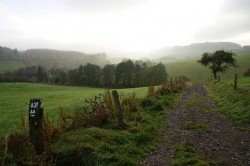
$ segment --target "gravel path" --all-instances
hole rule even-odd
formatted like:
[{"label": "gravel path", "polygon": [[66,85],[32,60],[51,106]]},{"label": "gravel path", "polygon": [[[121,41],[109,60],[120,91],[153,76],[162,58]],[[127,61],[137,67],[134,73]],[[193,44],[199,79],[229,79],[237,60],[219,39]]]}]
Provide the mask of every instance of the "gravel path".
[{"label": "gravel path", "polygon": [[[208,97],[206,89],[201,86],[194,86],[187,90],[184,94],[175,110],[169,112],[166,121],[167,124],[163,133],[162,134],[162,140],[158,149],[151,153],[146,160],[140,164],[144,166],[163,166],[170,165],[174,157],[174,151],[181,142],[187,142],[193,146],[199,156],[205,161],[213,161],[218,163],[214,165],[223,165],[230,166],[239,165],[250,166],[250,132],[248,131],[241,130],[232,122],[219,113],[213,101]],[[204,128],[191,128],[186,125],[191,123],[196,124],[201,124]]]}]

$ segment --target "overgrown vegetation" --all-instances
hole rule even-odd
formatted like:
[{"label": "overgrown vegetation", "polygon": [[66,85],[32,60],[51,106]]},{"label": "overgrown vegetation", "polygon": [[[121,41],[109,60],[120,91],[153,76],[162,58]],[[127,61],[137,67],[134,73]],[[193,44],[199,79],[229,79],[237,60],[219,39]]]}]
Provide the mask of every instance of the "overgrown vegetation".
[{"label": "overgrown vegetation", "polygon": [[[45,122],[46,151],[42,156],[38,156],[28,144],[27,138],[27,134],[23,133],[19,141],[10,142],[1,140],[1,160],[6,164],[32,165],[38,163],[41,165],[49,165],[51,164],[62,165],[136,165],[140,161],[151,151],[157,146],[158,140],[158,133],[165,120],[165,114],[164,110],[165,106],[174,107],[176,102],[180,96],[184,83],[182,87],[179,85],[178,89],[169,90],[168,94],[161,95],[159,91],[167,88],[166,86],[159,88],[155,91],[155,95],[145,99],[141,99],[133,94],[129,95],[121,95],[120,99],[122,104],[122,108],[124,115],[124,120],[128,127],[124,130],[120,130],[117,126],[117,111],[112,107],[114,106],[112,97],[108,91],[104,94],[95,96],[95,98],[86,100],[83,107],[77,108],[74,112],[70,113],[61,109],[60,115],[61,120],[57,128],[47,119]],[[22,152],[22,156],[31,156],[30,153],[34,153],[34,160],[30,160],[31,164],[26,162],[28,158],[17,159],[18,156],[15,152],[8,148],[21,142],[27,142],[26,148],[31,148]],[[15,133],[13,135],[14,139],[19,138]],[[151,104],[148,105],[142,104],[146,102]],[[10,140],[10,135],[5,139]]]},{"label": "overgrown vegetation", "polygon": [[222,112],[228,117],[233,120],[242,124],[249,124],[250,122],[250,90],[249,92],[250,79],[248,78],[240,78],[238,82],[239,86],[238,90],[233,90],[233,86],[232,82],[220,82],[222,83],[214,82],[210,82],[208,85],[208,89],[210,93],[210,95],[217,103],[217,104]]}]

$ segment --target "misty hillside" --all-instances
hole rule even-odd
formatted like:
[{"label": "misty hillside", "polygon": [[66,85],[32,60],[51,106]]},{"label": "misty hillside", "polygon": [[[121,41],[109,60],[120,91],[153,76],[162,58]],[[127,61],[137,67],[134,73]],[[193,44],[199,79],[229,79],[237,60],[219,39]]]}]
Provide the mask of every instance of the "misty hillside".
[{"label": "misty hillside", "polygon": [[158,50],[152,53],[152,55],[154,55],[160,58],[160,61],[172,61],[182,59],[186,59],[198,57],[203,53],[206,52],[211,52],[222,49],[224,50],[231,51],[235,51],[240,50],[242,49],[241,45],[235,43],[229,42],[208,42],[204,43],[197,43],[191,44],[187,46],[180,46],[166,47]]},{"label": "misty hillside", "polygon": [[27,65],[40,65],[50,67],[56,64],[61,67],[70,67],[70,68],[78,66],[82,64],[84,65],[85,64],[90,63],[100,65],[107,64],[108,62],[107,57],[105,53],[87,54],[81,52],[71,51],[52,50],[50,49],[30,49],[20,53],[20,55]]},{"label": "misty hillside", "polygon": [[31,49],[24,51],[19,51],[19,53],[17,49],[12,49],[5,47],[0,47],[0,59],[1,61],[12,60],[22,60],[23,62],[26,66],[37,65],[41,65],[50,68],[55,64],[60,67],[74,68],[80,65],[84,65],[88,63],[96,64],[102,66],[105,64],[109,63],[109,62],[105,53],[87,54],[81,52],[71,51],[66,51],[47,49]]}]

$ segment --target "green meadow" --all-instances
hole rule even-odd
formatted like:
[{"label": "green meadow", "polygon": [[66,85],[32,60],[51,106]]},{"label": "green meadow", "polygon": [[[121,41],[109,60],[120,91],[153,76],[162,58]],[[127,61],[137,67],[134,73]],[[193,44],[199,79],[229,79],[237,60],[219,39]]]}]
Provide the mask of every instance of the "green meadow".
[{"label": "green meadow", "polygon": [[[207,80],[211,78],[211,72],[208,67],[203,66],[199,63],[196,61],[200,58],[195,58],[197,59],[191,59],[187,60],[177,61],[169,63],[165,63],[168,74],[169,72],[170,77],[174,77],[182,75],[189,77],[193,83],[204,84]],[[224,73],[218,73],[222,80],[226,81],[233,80],[234,74],[237,73],[241,78],[245,71],[250,68],[250,52],[243,52],[241,53],[236,53],[236,57],[237,63],[239,67],[235,69],[234,67],[229,69]]]},{"label": "green meadow", "polygon": [[9,72],[14,71],[22,67],[24,67],[24,63],[21,61],[17,60],[13,60],[9,61],[11,60],[7,61],[9,60],[3,60],[5,61],[0,61],[0,73],[3,72]]},{"label": "green meadow", "polygon": [[[35,98],[39,98],[43,99],[45,115],[57,122],[57,120],[59,109],[61,106],[67,112],[75,110],[77,108],[82,107],[85,99],[89,99],[101,93],[104,93],[108,89],[85,87],[61,86],[48,85],[44,84],[22,83],[0,83],[0,115],[0,136],[7,133],[10,130],[19,126],[21,122],[21,117],[27,118],[28,114],[28,104],[30,99]],[[119,89],[118,92],[121,96],[124,95],[134,93],[139,97],[146,96],[147,92],[147,88],[133,88],[129,89]]]}]

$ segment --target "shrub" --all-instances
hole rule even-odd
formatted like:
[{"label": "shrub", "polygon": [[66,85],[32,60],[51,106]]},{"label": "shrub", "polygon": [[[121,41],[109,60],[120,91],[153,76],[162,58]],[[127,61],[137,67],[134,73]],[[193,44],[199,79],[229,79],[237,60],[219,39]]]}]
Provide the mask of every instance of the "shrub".
[{"label": "shrub", "polygon": [[5,149],[7,150],[5,154],[6,158],[5,157],[5,161],[2,162],[6,164],[7,165],[49,165],[51,164],[48,160],[47,162],[45,156],[41,156],[37,155],[32,145],[29,141],[28,135],[25,133],[19,132],[15,132],[17,133],[13,133],[8,136],[5,145]]},{"label": "shrub", "polygon": [[154,103],[151,99],[147,98],[143,99],[141,101],[141,106],[144,107],[148,107],[154,105]]},{"label": "shrub", "polygon": [[121,104],[123,111],[128,112],[138,112],[140,109],[140,101],[135,95],[134,93],[133,95],[131,95],[127,97],[123,98]]}]

